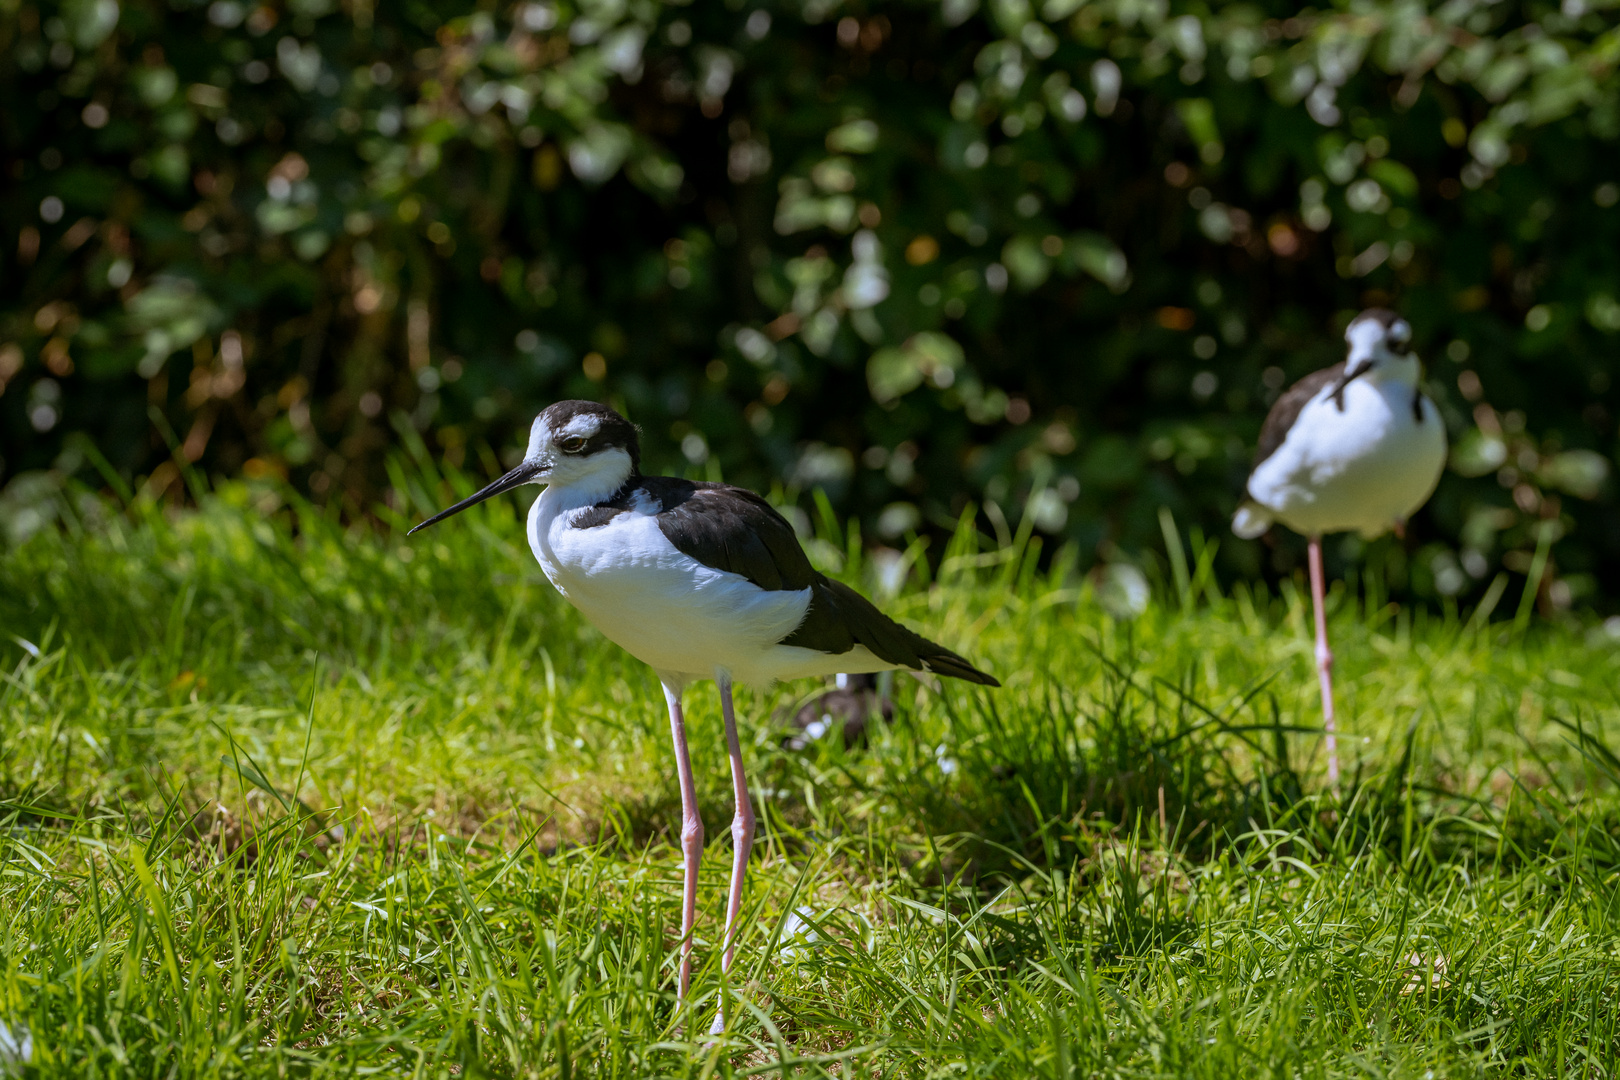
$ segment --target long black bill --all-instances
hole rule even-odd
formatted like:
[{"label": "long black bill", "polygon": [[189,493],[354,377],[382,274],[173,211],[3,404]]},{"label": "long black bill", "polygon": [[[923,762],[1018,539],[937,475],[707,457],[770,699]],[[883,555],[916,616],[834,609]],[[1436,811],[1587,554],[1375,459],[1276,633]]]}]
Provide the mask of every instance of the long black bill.
[{"label": "long black bill", "polygon": [[1349,370],[1337,380],[1333,387],[1330,397],[1334,400],[1340,412],[1345,409],[1343,394],[1345,389],[1349,383],[1366,374],[1372,369],[1373,365],[1370,361],[1366,361],[1353,370]]},{"label": "long black bill", "polygon": [[543,462],[526,460],[519,465],[479,491],[426,520],[409,530],[408,536],[450,517],[470,507],[518,487],[536,480],[546,467]]}]

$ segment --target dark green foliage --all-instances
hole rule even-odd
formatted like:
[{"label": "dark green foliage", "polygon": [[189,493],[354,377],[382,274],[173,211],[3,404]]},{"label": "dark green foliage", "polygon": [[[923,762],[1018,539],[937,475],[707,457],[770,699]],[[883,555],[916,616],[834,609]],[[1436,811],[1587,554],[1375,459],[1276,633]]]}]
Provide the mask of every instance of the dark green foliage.
[{"label": "dark green foliage", "polygon": [[[1223,538],[1261,417],[1283,385],[1338,356],[1337,332],[1359,306],[1388,302],[1411,318],[1457,448],[1455,467],[1407,543],[1335,548],[1339,559],[1367,558],[1397,590],[1435,598],[1487,594],[1500,571],[1533,578],[1545,609],[1620,590],[1620,527],[1608,471],[1616,447],[1614,370],[1620,319],[1620,105],[1613,9],[1578,2],[1350,8],[1085,0],[739,4],[388,3],[0,2],[0,216],[0,446],[9,520],[38,523],[62,474],[86,469],[85,435],[121,474],[179,498],[178,457],[217,475],[286,473],[352,513],[385,489],[383,457],[407,422],[450,462],[493,473],[540,405],[567,395],[613,400],[645,427],[649,466],[756,485],[819,486],[883,540],[947,528],[971,500],[1078,543],[1084,561],[1130,557],[1159,544],[1158,508]],[[1298,546],[1225,540],[1215,560],[1224,576],[1290,570]]]}]

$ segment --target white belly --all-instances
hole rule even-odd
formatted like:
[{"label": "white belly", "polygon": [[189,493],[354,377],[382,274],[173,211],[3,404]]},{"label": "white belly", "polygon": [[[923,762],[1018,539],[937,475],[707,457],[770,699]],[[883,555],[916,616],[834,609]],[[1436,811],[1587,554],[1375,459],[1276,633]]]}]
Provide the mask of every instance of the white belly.
[{"label": "white belly", "polygon": [[1446,459],[1446,438],[1437,410],[1426,398],[1422,400],[1423,419],[1420,424],[1412,414],[1412,387],[1362,378],[1345,386],[1343,411],[1334,403],[1326,389],[1303,408],[1283,444],[1255,470],[1249,481],[1249,495],[1289,527],[1306,535],[1353,530],[1369,537],[1380,535],[1415,512],[1435,490]]},{"label": "white belly", "polygon": [[652,514],[629,511],[614,516],[608,524],[588,529],[574,528],[569,510],[548,499],[549,489],[534,504],[527,523],[531,548],[552,585],[608,638],[664,675],[707,679],[723,668],[739,682],[764,683],[780,677],[777,643],[803,622],[811,591],[765,591],[738,574],[712,569],[681,553],[664,536]]}]

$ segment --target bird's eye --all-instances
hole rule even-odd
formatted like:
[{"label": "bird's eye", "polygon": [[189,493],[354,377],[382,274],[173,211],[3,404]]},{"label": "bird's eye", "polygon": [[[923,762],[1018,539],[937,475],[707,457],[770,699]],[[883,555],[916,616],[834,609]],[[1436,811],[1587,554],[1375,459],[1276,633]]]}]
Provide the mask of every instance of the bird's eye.
[{"label": "bird's eye", "polygon": [[1392,325],[1387,336],[1387,348],[1396,355],[1405,355],[1410,348],[1411,330],[1409,325],[1403,321]]},{"label": "bird's eye", "polygon": [[577,454],[583,450],[587,441],[584,437],[575,436],[561,440],[558,444],[559,448],[566,453],[573,454]]}]

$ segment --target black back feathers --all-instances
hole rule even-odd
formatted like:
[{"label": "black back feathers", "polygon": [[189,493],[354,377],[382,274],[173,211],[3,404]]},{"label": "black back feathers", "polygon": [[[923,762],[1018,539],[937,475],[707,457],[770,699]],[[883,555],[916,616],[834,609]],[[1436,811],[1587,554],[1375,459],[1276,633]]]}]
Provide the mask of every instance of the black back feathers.
[{"label": "black back feathers", "polygon": [[573,520],[574,527],[594,529],[644,501],[657,507],[656,519],[662,533],[678,551],[710,567],[742,576],[766,591],[811,589],[811,599],[805,620],[779,643],[837,655],[861,645],[886,662],[994,687],[1000,683],[955,653],[912,632],[886,616],[856,591],[813,570],[789,523],[764,499],[747,489],[668,477],[634,477],[608,500],[580,511]]}]

